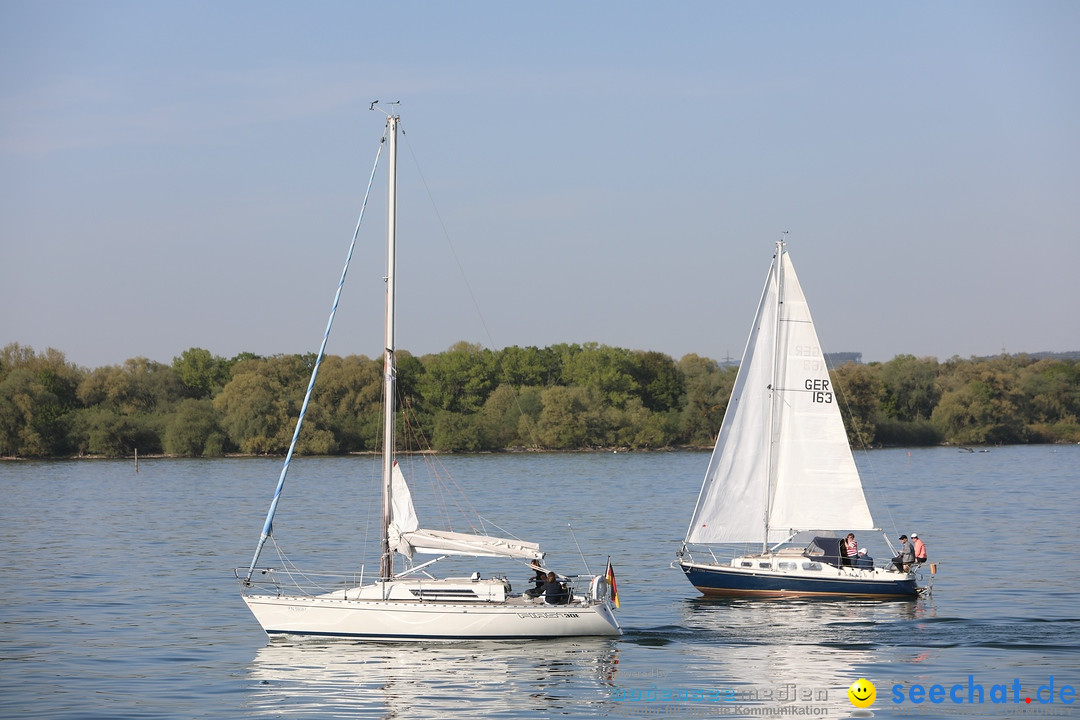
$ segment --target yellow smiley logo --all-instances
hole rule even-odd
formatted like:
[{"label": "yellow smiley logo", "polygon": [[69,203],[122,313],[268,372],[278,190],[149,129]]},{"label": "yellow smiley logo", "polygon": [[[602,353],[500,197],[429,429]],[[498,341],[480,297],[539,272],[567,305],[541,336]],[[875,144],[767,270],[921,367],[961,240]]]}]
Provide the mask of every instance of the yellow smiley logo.
[{"label": "yellow smiley logo", "polygon": [[864,678],[860,678],[849,687],[848,692],[849,699],[853,706],[860,708],[866,708],[873,704],[876,698],[876,689],[874,685]]}]

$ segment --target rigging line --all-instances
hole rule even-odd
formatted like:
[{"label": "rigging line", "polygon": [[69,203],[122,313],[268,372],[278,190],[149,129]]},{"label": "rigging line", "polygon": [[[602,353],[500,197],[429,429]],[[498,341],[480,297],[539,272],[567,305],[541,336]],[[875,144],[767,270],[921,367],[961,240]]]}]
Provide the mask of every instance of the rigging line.
[{"label": "rigging line", "polygon": [[328,320],[291,440],[258,544],[249,567],[246,580],[250,579],[267,539],[271,534],[273,521],[304,418],[306,414],[318,372],[325,354],[326,347],[336,313],[349,266],[355,249],[357,239],[371,191],[385,139],[385,132],[380,142],[354,232],[348,250],[346,259],[336,291]]},{"label": "rigging line", "polygon": [[482,523],[489,524],[497,530],[503,535],[510,539],[517,540],[521,542],[530,542],[517,536],[512,532],[503,528],[493,521],[478,514],[477,516]]},{"label": "rigging line", "polygon": [[[429,480],[433,494],[437,498],[442,520],[452,532],[454,523],[450,515],[450,504],[454,505],[463,520],[471,529],[476,530],[476,526],[470,518],[483,519],[472,504],[468,495],[442,461],[439,455],[425,453],[423,457],[429,472]],[[418,419],[412,403],[399,392],[401,407],[406,429],[411,433],[416,447],[430,450],[431,446]]]},{"label": "rigging line", "polygon": [[[887,496],[880,487],[878,474],[870,453],[870,445],[864,432],[862,423],[857,421],[849,398],[848,391],[853,382],[846,384],[837,380],[847,380],[840,373],[842,366],[828,370],[829,376],[835,386],[838,403],[847,415],[846,431],[849,422],[859,445],[857,449],[867,466],[867,474],[860,473],[860,478],[864,481],[864,485],[871,484],[875,492],[880,499],[889,523],[895,533],[898,527],[890,509]],[[886,542],[892,552],[893,546],[886,533]]]},{"label": "rigging line", "polygon": [[[364,516],[363,543],[361,547],[364,549],[364,556],[365,560],[369,554],[372,517],[375,507],[375,503],[363,503],[366,509]],[[381,474],[381,467],[369,462],[368,467],[364,475],[365,482],[370,485],[374,485],[373,479],[376,475],[376,471],[369,468],[376,468]],[[382,421],[380,412],[380,418],[379,422],[380,426]],[[360,567],[363,568],[362,562]]]},{"label": "rigging line", "polygon": [[[409,459],[408,466],[402,465],[403,459],[398,459],[399,465],[409,481],[410,488],[417,489],[422,475],[427,481],[427,489],[435,500],[434,504],[440,521],[446,524],[447,528],[453,531],[445,498],[447,494],[437,468],[431,460],[432,456],[428,451],[432,449],[424,434],[410,400],[399,385],[397,391],[404,432],[402,436],[406,444],[406,451],[413,447],[420,456],[420,460]],[[423,462],[423,472],[414,472],[414,469]]]},{"label": "rigging line", "polygon": [[[497,347],[461,262],[442,217],[435,202],[429,186],[414,151],[402,125],[402,134],[434,212],[459,272],[478,317],[489,345],[493,349]],[[520,416],[527,419],[526,423],[534,448],[538,448],[539,444],[535,432],[533,419],[525,413],[516,391],[513,396]],[[500,361],[499,365],[504,378],[511,387],[509,373]]]},{"label": "rigging line", "polygon": [[[282,563],[282,570],[286,575],[291,583],[301,594],[308,595],[312,595],[311,589],[315,589],[321,592],[325,592],[331,589],[322,582],[309,576],[309,574],[302,571],[285,555],[283,549],[276,543],[276,539],[272,541]],[[298,576],[306,583],[302,585],[297,579]]]},{"label": "rigging line", "polygon": [[586,570],[587,575],[591,575],[592,574],[584,555],[578,542],[575,534],[571,525],[568,522],[568,527],[571,535],[577,548]]},{"label": "rigging line", "polygon": [[[851,425],[858,443],[857,449],[867,466],[867,474],[860,473],[860,477],[864,480],[864,484],[870,484],[880,499],[889,523],[895,533],[898,527],[887,502],[888,498],[880,487],[878,474],[870,452],[870,445],[864,432],[862,423],[856,419],[848,393],[851,383],[845,384],[836,380],[846,380],[839,372],[841,368],[834,368],[829,374],[837,391],[836,394],[838,402],[846,413],[848,421]],[[886,541],[892,549],[891,543],[886,536]]]}]

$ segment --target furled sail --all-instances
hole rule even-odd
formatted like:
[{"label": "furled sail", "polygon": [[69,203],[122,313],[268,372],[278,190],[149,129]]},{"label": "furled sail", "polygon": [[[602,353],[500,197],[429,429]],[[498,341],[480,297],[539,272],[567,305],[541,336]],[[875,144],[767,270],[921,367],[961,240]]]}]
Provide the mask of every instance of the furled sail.
[{"label": "furled sail", "polygon": [[412,552],[404,552],[400,545],[398,550],[411,557],[412,553],[499,557],[527,559],[542,559],[544,555],[538,544],[483,535],[468,534],[437,530],[421,529],[402,534],[403,546]]},{"label": "furled sail", "polygon": [[518,540],[438,530],[420,529],[409,489],[399,465],[395,462],[392,469],[391,500],[390,549],[411,558],[415,553],[428,554],[499,557],[529,559],[542,559],[544,555],[537,544]]},{"label": "furled sail", "polygon": [[398,463],[395,461],[392,466],[391,479],[391,496],[390,549],[401,552],[398,547],[402,533],[416,531],[419,527],[418,520],[412,500],[410,490]]},{"label": "furled sail", "polygon": [[866,530],[874,528],[813,322],[791,260],[781,244],[771,267],[720,432],[686,538],[687,543],[783,542],[801,530]]}]

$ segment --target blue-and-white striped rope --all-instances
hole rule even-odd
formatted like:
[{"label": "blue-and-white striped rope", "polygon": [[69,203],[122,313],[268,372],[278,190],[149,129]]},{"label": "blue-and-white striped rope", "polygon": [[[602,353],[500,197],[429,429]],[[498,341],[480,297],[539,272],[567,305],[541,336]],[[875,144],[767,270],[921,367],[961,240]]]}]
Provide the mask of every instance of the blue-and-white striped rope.
[{"label": "blue-and-white striped rope", "polygon": [[259,541],[245,579],[250,580],[264,546],[272,531],[272,524],[283,488],[286,477],[309,403],[337,310],[342,290],[353,254],[359,231],[370,195],[376,171],[384,142],[380,142],[359,216],[349,248],[339,283],[336,290],[332,307],[327,324],[290,444],[279,477],[274,496],[269,509]]}]

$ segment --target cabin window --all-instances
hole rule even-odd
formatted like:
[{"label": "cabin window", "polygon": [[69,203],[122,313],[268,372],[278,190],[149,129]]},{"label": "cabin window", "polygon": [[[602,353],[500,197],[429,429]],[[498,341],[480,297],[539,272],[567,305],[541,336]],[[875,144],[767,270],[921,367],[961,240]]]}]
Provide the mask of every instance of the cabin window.
[{"label": "cabin window", "polygon": [[753,567],[753,563],[749,561],[742,561],[741,563],[741,567]]},{"label": "cabin window", "polygon": [[771,563],[767,562],[759,562],[759,568],[767,569],[771,569],[772,567]]},{"label": "cabin window", "polygon": [[819,571],[822,569],[822,565],[820,563],[812,562],[804,562],[801,567],[805,570]]},{"label": "cabin window", "polygon": [[796,570],[798,566],[796,562],[779,562],[779,569],[784,570]]}]

